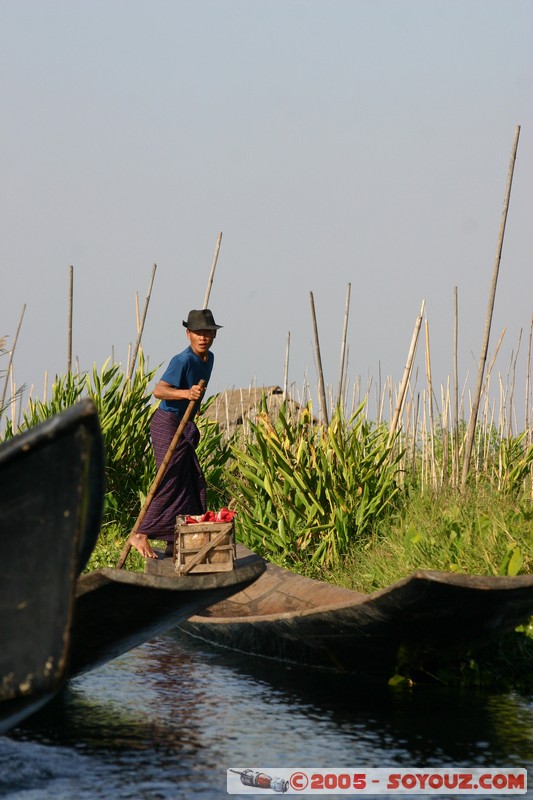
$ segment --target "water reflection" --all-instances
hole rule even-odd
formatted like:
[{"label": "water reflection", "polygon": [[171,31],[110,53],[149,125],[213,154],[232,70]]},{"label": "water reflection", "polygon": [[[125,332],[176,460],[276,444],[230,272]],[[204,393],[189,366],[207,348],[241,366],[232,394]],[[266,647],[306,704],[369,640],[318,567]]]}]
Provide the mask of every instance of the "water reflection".
[{"label": "water reflection", "polygon": [[[410,691],[393,690],[349,676],[326,675],[312,670],[288,669],[279,664],[246,657],[203,644],[176,630],[71,683],[55,702],[0,742],[0,796],[27,799],[21,789],[39,785],[39,794],[31,793],[31,800],[113,797],[179,798],[192,796],[206,800],[226,795],[226,768],[233,766],[353,766],[366,767],[407,766],[533,766],[533,703],[518,694],[493,695],[428,686]],[[2,783],[3,767],[12,770],[8,782]],[[68,787],[76,779],[76,794]]]},{"label": "water reflection", "polygon": [[533,706],[530,698],[511,693],[499,695],[470,689],[450,689],[444,686],[422,686],[409,690],[394,690],[354,676],[323,673],[318,671],[287,668],[277,662],[245,657],[227,650],[215,649],[176,630],[169,634],[181,648],[196,649],[205,657],[215,659],[220,667],[240,674],[244,679],[253,681],[254,689],[266,704],[276,703],[280,697],[289,708],[296,708],[312,722],[329,721],[336,730],[367,741],[369,745],[385,751],[396,750],[412,764],[465,764],[490,765],[498,760],[501,764],[522,766],[533,762]]}]

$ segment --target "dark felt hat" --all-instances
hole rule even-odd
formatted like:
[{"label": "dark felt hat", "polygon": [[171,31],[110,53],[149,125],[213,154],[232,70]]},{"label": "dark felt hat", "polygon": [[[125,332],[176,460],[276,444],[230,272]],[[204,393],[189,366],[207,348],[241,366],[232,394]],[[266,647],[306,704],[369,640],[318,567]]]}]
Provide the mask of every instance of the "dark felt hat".
[{"label": "dark felt hat", "polygon": [[182,322],[183,326],[192,331],[205,330],[216,330],[222,327],[222,326],[216,324],[212,312],[208,309],[201,310],[191,310],[188,315],[187,321]]}]

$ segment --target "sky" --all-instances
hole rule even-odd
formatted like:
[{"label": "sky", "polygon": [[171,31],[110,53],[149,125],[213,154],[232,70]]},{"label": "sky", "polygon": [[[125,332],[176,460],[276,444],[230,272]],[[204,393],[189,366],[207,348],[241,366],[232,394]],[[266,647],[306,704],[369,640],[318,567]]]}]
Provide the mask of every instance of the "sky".
[{"label": "sky", "polygon": [[47,0],[0,0],[1,189],[0,194],[0,333],[11,347],[24,305],[25,310],[13,362],[15,382],[41,393],[45,377],[67,371],[69,273],[74,274],[73,353],[81,369],[99,368],[110,355],[126,365],[129,347],[137,338],[135,297],[143,310],[154,263],[157,267],[142,343],[150,366],[161,372],[171,357],[188,345],[182,323],[191,308],[202,308],[219,233],[222,239],[209,305],[222,328],[214,344],[215,367],[208,394],[233,388],[284,383],[289,335],[288,378],[295,394],[318,383],[311,303],[313,295],[325,384],[337,392],[347,292],[350,287],[347,345],[348,386],[401,382],[417,315],[424,300],[425,315],[415,365],[417,391],[425,388],[425,334],[427,325],[434,387],[444,386],[453,376],[454,295],[457,291],[459,318],[459,384],[463,393],[474,389],[516,126],[521,126],[489,345],[489,362],[505,328],[490,384],[497,393],[499,375],[508,397],[511,365],[516,364],[515,399],[518,422],[523,428],[528,345],[533,308],[533,3],[529,0]]}]

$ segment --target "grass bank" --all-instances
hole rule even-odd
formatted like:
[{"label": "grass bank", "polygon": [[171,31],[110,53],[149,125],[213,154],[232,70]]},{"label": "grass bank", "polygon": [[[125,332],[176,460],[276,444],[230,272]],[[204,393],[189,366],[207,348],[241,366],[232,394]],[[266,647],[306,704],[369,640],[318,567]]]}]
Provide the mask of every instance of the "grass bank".
[{"label": "grass bank", "polygon": [[316,571],[316,576],[358,591],[371,592],[386,586],[418,569],[427,569],[467,574],[489,575],[493,576],[527,574],[533,572],[533,505],[525,496],[519,497],[487,488],[472,488],[462,497],[454,490],[441,491],[438,496],[411,491],[406,496],[400,510],[392,512],[365,540],[355,540],[343,559],[329,568]]}]

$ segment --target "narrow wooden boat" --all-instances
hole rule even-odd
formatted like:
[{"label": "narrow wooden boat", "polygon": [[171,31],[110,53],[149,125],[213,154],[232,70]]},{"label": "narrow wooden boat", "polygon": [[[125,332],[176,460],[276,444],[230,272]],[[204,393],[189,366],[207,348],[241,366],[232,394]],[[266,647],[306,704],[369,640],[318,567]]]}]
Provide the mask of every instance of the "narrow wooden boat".
[{"label": "narrow wooden boat", "polygon": [[161,633],[211,604],[221,601],[250,584],[264,571],[264,564],[258,561],[240,565],[230,572],[178,576],[167,568],[172,559],[164,559],[166,569],[162,570],[158,563],[151,564],[151,573],[136,573],[110,568],[104,568],[80,576],[77,586],[70,659],[68,672],[71,677],[95,668]]},{"label": "narrow wooden boat", "polygon": [[104,491],[104,463],[103,444],[96,408],[88,399],[0,446],[0,734],[19,723],[51,699],[68,678],[95,667],[140,644],[211,603],[222,600],[252,582],[265,568],[260,564],[246,564],[230,573],[186,577],[138,574],[116,569],[102,569],[82,575],[100,531]]},{"label": "narrow wooden boat", "polygon": [[[525,622],[533,613],[533,576],[503,577],[487,577],[428,571],[418,571],[383,590],[367,595],[301,576],[267,562],[265,572],[257,581],[229,599],[208,608],[179,625],[180,630],[210,643],[248,654],[306,666],[385,677],[389,677],[402,665],[423,668],[455,662]],[[245,564],[260,560],[257,556],[239,545],[237,563]]]},{"label": "narrow wooden boat", "polygon": [[65,678],[67,668],[76,579],[92,551],[100,528],[104,469],[102,442],[96,412],[91,401],[85,401],[0,446],[0,734],[39,708],[59,690]]}]

